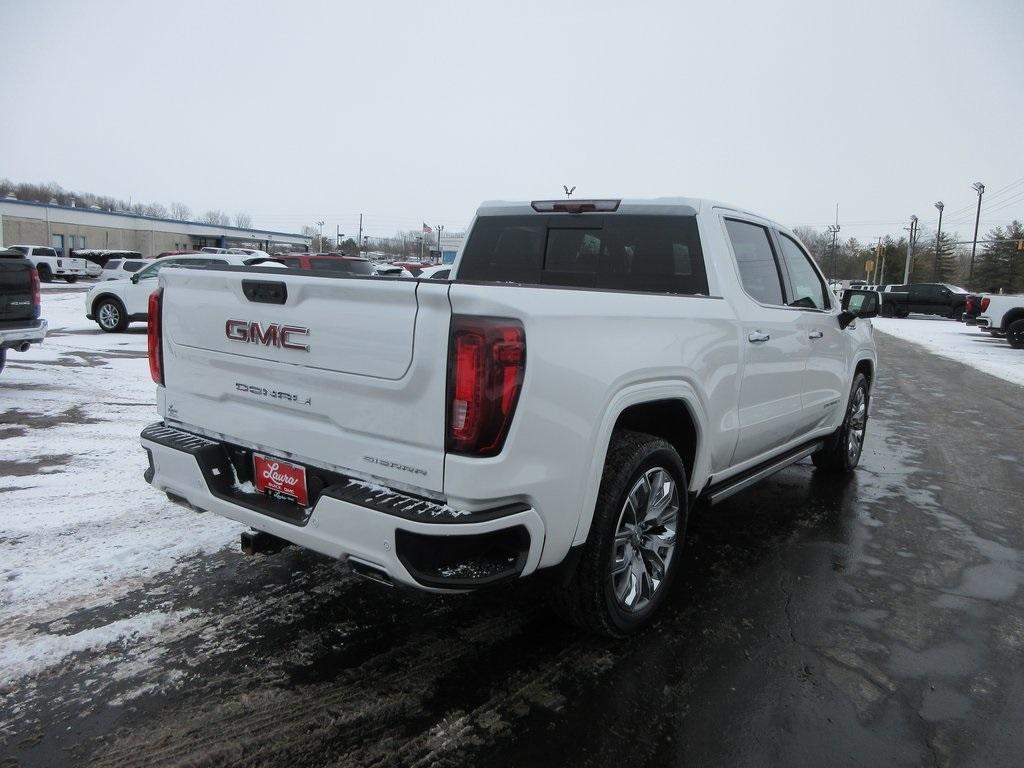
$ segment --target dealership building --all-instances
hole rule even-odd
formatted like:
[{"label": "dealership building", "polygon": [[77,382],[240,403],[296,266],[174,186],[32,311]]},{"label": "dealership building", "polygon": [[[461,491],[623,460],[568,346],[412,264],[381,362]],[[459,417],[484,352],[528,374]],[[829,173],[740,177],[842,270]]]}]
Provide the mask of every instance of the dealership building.
[{"label": "dealership building", "polygon": [[0,246],[16,244],[50,246],[62,253],[74,249],[109,249],[138,251],[145,257],[152,257],[162,252],[197,250],[205,246],[228,247],[245,247],[267,251],[276,250],[309,251],[312,239],[306,235],[151,217],[124,212],[43,203],[0,198]]}]

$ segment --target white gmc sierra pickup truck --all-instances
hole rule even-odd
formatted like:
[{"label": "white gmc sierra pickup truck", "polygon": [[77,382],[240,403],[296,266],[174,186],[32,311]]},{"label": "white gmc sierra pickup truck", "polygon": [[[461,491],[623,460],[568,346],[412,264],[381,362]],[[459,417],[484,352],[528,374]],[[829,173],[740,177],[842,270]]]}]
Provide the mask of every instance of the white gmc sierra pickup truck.
[{"label": "white gmc sierra pickup truck", "polygon": [[981,298],[979,314],[976,321],[978,326],[983,328],[995,335],[1005,335],[1010,346],[1016,349],[1024,349],[1024,295],[984,294]]},{"label": "white gmc sierra pickup truck", "polygon": [[752,213],[708,201],[674,198],[651,200],[572,200],[485,204],[480,208],[448,281],[361,277],[333,272],[285,272],[238,267],[162,270],[149,307],[150,362],[162,420],[141,433],[150,464],[145,478],[169,498],[192,509],[216,512],[272,536],[348,561],[355,572],[378,581],[436,591],[466,590],[546,570],[564,615],[595,631],[621,637],[645,625],[663,602],[678,569],[688,510],[699,498],[714,503],[809,455],[821,471],[850,472],[859,462],[876,362],[870,317],[878,312],[878,293],[846,291],[842,310],[806,250],[789,230]]}]

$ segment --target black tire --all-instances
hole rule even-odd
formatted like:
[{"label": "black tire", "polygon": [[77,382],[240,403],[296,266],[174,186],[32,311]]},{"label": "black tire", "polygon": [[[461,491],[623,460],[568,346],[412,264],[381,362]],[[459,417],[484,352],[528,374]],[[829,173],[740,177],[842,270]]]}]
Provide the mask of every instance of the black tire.
[{"label": "black tire", "polygon": [[6,349],[0,349],[0,373],[2,373],[6,363],[6,359],[7,351]]},{"label": "black tire", "polygon": [[1024,319],[1019,319],[1010,323],[1006,336],[1007,341],[1012,348],[1017,349],[1024,349]]},{"label": "black tire", "polygon": [[38,275],[41,282],[48,283],[52,282],[53,276],[49,266],[45,264],[40,264],[37,268]]},{"label": "black tire", "polygon": [[73,284],[77,281],[78,277],[77,275],[66,275],[62,277],[68,284]]},{"label": "black tire", "polygon": [[[811,456],[815,467],[821,471],[839,474],[847,474],[852,472],[858,464],[862,453],[870,402],[870,390],[866,376],[862,373],[857,373],[853,381],[844,420],[836,432],[827,438],[822,449]],[[855,451],[853,450],[851,432],[856,429],[856,423],[861,420],[860,438]],[[863,414],[858,416],[861,402],[863,405]]]},{"label": "black tire", "polygon": [[[686,470],[676,450],[665,440],[643,433],[621,430],[614,433],[610,442],[591,528],[579,560],[569,582],[551,597],[558,614],[585,630],[606,636],[621,638],[639,631],[649,624],[664,602],[679,569],[688,512]],[[616,542],[616,532],[626,519],[627,503],[632,491],[647,474],[662,469],[674,480],[678,498],[678,510],[675,515],[675,536],[666,567],[660,569],[630,542]],[[629,609],[616,594],[613,579],[613,566],[619,545],[623,547],[624,561],[640,562],[644,573],[663,575],[655,585],[654,577],[647,579],[652,589],[646,601],[641,596],[635,609]],[[655,536],[671,534],[667,526],[654,526],[650,531],[661,529],[660,533],[639,537],[653,542]],[[632,577],[633,570],[627,564],[620,572],[627,580]],[[661,551],[656,559],[662,561],[668,551]],[[627,556],[625,546],[634,554]]]},{"label": "black tire", "polygon": [[910,314],[909,310],[899,309],[895,311],[895,316],[900,319],[904,319],[908,318]]},{"label": "black tire", "polygon": [[128,327],[129,323],[127,313],[123,304],[116,298],[107,297],[102,299],[94,305],[93,316],[101,330],[109,333],[122,332]]},{"label": "black tire", "polygon": [[964,305],[960,305],[951,309],[951,310],[948,316],[950,319],[959,320],[961,319],[964,311]]}]

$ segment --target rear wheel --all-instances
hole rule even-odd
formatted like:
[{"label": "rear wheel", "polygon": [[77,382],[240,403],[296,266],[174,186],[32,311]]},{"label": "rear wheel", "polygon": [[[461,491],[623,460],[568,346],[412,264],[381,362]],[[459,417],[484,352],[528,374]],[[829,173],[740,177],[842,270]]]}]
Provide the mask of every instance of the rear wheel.
[{"label": "rear wheel", "polygon": [[128,326],[127,314],[121,302],[112,298],[105,298],[98,303],[94,311],[94,316],[101,330],[109,333],[116,332],[123,332]]},{"label": "rear wheel", "polygon": [[79,276],[76,275],[66,275],[62,277],[67,283],[72,284],[76,282]]},{"label": "rear wheel", "polygon": [[842,424],[836,432],[827,439],[823,448],[811,457],[816,468],[827,472],[840,473],[851,473],[858,465],[862,452],[867,420],[870,396],[867,378],[863,373],[857,373],[852,386],[846,415]]},{"label": "rear wheel", "polygon": [[1006,335],[1007,341],[1012,348],[1017,349],[1024,349],[1024,319],[1020,319],[1010,323]]},{"label": "rear wheel", "polygon": [[47,283],[52,282],[53,276],[50,267],[45,264],[40,264],[37,269],[40,281]]},{"label": "rear wheel", "polygon": [[687,519],[687,494],[686,471],[676,450],[664,440],[647,434],[622,430],[614,433],[608,452],[591,529],[578,564],[567,586],[553,597],[559,612],[575,624],[593,632],[613,637],[624,637],[640,630],[650,622],[665,600],[679,567],[679,556]]}]

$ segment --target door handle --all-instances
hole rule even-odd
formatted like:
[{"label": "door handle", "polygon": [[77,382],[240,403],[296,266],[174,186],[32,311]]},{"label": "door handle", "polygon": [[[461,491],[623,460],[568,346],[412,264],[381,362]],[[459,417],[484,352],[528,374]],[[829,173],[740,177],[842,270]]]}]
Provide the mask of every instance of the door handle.
[{"label": "door handle", "polygon": [[818,330],[815,330],[808,333],[808,338],[812,340],[822,338],[824,333]]},{"label": "door handle", "polygon": [[754,331],[748,335],[748,341],[752,343],[764,343],[770,339],[770,335],[759,331]]}]

